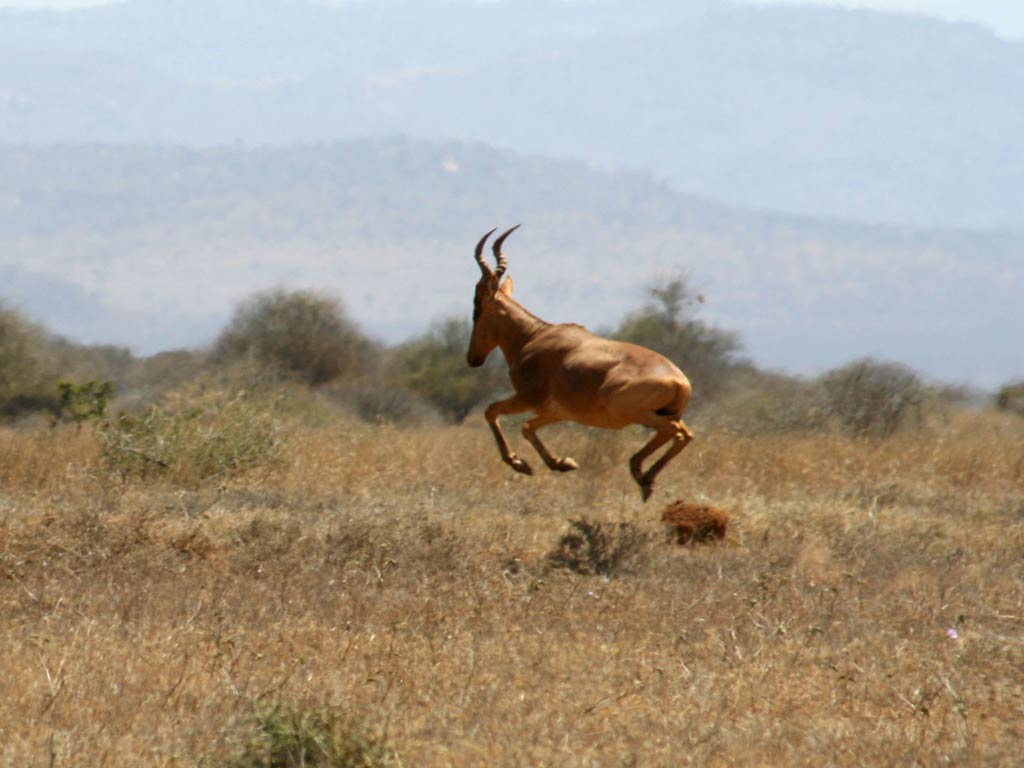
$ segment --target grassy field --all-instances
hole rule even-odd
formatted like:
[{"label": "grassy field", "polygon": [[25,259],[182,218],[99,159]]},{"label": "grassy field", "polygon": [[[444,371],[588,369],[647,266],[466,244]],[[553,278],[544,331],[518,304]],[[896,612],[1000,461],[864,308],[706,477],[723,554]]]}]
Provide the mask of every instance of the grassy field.
[{"label": "grassy field", "polygon": [[[410,766],[1019,765],[1024,743],[1024,419],[970,412],[876,444],[827,434],[744,437],[706,430],[664,473],[646,506],[625,467],[641,436],[553,427],[548,443],[579,461],[579,472],[522,477],[501,463],[481,418],[460,427],[374,428],[327,412],[286,421],[275,458],[243,472],[202,479],[122,477],[103,462],[97,436],[88,428],[0,429],[0,764],[7,766],[243,766],[256,712],[327,712],[388,746],[379,764]],[[714,504],[733,516],[725,542],[677,546],[658,522],[661,509],[676,498]],[[602,524],[618,557],[607,576],[574,573],[549,559],[575,519]]]}]

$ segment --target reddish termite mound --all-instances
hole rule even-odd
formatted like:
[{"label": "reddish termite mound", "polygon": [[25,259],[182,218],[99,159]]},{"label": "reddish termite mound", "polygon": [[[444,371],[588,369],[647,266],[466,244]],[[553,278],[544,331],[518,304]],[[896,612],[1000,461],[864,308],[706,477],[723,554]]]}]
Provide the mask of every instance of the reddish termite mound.
[{"label": "reddish termite mound", "polygon": [[668,527],[678,544],[705,542],[724,539],[730,517],[725,511],[706,505],[691,504],[680,500],[667,506],[662,513],[662,520]]}]

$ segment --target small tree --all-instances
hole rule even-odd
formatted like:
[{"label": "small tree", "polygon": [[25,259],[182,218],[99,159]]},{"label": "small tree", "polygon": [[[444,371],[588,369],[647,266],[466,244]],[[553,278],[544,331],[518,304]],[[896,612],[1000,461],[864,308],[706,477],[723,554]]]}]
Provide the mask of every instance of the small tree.
[{"label": "small tree", "polygon": [[495,362],[501,354],[495,352],[482,370],[471,369],[466,362],[466,352],[472,332],[472,323],[464,318],[450,317],[434,323],[427,333],[400,346],[395,350],[390,367],[392,377],[397,383],[432,403],[444,414],[459,424],[471,409],[495,394],[504,379],[499,362]]},{"label": "small tree", "polygon": [[54,387],[57,377],[47,334],[42,327],[27,320],[15,310],[0,306],[0,415],[13,416],[23,412],[37,410],[54,410],[57,402]]},{"label": "small tree", "polygon": [[924,397],[924,388],[917,374],[907,367],[897,363],[881,362],[866,358],[827,373],[821,379],[826,412],[838,421],[839,425],[850,434],[861,437],[888,437],[910,421],[921,422]]},{"label": "small tree", "polygon": [[694,383],[695,395],[712,399],[722,388],[730,371],[739,363],[737,355],[743,348],[737,334],[712,327],[694,317],[704,300],[702,295],[693,295],[683,278],[675,278],[663,286],[656,285],[649,288],[650,299],[642,309],[626,317],[615,334],[616,338],[650,348],[675,362]]},{"label": "small tree", "polygon": [[363,373],[373,354],[373,346],[348,317],[337,299],[309,291],[287,291],[279,289],[255,295],[240,304],[228,326],[214,344],[214,358],[221,361],[247,360],[297,376],[311,385],[319,385],[343,376]]}]

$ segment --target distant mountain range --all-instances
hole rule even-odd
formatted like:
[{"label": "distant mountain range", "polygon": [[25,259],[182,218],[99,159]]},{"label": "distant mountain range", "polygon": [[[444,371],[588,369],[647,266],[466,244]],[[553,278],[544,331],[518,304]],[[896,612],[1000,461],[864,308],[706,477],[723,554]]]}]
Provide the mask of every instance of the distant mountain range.
[{"label": "distant mountain range", "polygon": [[867,355],[900,360],[939,380],[993,386],[1024,373],[1016,329],[1024,327],[1024,234],[1008,231],[927,230],[752,212],[680,193],[646,174],[601,172],[577,162],[513,153],[479,144],[392,139],[354,141],[303,147],[198,149],[88,145],[0,148],[0,296],[58,332],[83,341],[120,343],[144,352],[209,343],[226,322],[236,302],[255,291],[278,285],[316,288],[342,297],[353,318],[375,337],[394,342],[423,331],[432,320],[454,313],[468,317],[477,270],[470,251],[486,229],[526,222],[505,246],[517,296],[544,319],[610,327],[645,301],[644,286],[682,274],[707,297],[703,318],[740,333],[757,364],[809,374]]},{"label": "distant mountain range", "polygon": [[799,7],[754,8],[718,0],[503,0],[373,0],[330,4],[297,0],[132,0],[68,13],[0,11],[0,145],[64,142],[262,146],[402,135],[439,140],[480,141],[518,151],[579,159],[600,168],[643,170],[684,192],[754,209],[920,226],[1024,229],[1024,43],[1005,42],[979,27],[898,14]]}]

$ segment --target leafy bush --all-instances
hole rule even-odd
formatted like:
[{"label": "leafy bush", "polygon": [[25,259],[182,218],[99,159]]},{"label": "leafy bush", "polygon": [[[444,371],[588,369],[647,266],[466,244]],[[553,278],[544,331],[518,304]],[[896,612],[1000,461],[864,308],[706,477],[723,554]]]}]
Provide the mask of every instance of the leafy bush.
[{"label": "leafy bush", "polygon": [[909,423],[921,423],[925,390],[917,374],[900,364],[863,359],[825,374],[820,380],[827,414],[834,419],[845,432],[860,437],[888,437]]},{"label": "leafy bush", "polygon": [[736,355],[743,349],[737,334],[712,327],[695,318],[696,311],[703,302],[703,296],[692,294],[684,280],[677,277],[664,286],[654,286],[649,289],[650,301],[640,310],[626,317],[614,335],[616,338],[649,348],[667,357],[683,370],[693,383],[695,402],[712,399],[721,392],[730,374],[739,362]]},{"label": "leafy bush", "polygon": [[632,524],[623,522],[613,526],[604,525],[582,518],[570,522],[570,532],[562,536],[557,547],[548,556],[548,562],[552,567],[563,568],[583,575],[612,575],[634,556],[648,538]]},{"label": "leafy bush", "polygon": [[247,360],[294,375],[311,385],[319,385],[343,376],[363,375],[373,358],[373,346],[352,321],[348,319],[338,299],[307,291],[286,291],[279,289],[256,295],[240,304],[228,326],[214,344],[214,359],[221,361]]},{"label": "leafy bush", "polygon": [[384,768],[400,765],[393,751],[383,739],[333,711],[322,709],[291,709],[278,706],[257,712],[243,734],[236,755],[221,764],[225,768]]},{"label": "leafy bush", "polygon": [[434,323],[428,333],[398,347],[394,352],[389,367],[389,376],[401,386],[421,396],[454,421],[460,423],[474,407],[494,398],[503,381],[508,381],[503,370],[504,363],[497,352],[492,354],[483,369],[471,369],[466,362],[466,352],[472,332],[472,323],[464,318],[451,317]]},{"label": "leafy bush", "polygon": [[1001,387],[998,392],[995,399],[996,407],[1000,410],[1005,412],[1014,413],[1020,416],[1024,416],[1024,380],[1008,383]]},{"label": "leafy bush", "polygon": [[108,467],[124,476],[144,476],[161,475],[180,482],[197,482],[216,476],[230,475],[264,464],[274,458],[280,445],[280,429],[276,417],[277,403],[267,395],[243,391],[234,393],[216,390],[206,393],[182,392],[163,405],[155,405],[139,415],[122,414],[101,421],[97,428],[103,458]]}]

